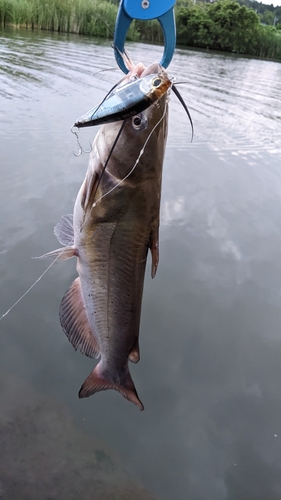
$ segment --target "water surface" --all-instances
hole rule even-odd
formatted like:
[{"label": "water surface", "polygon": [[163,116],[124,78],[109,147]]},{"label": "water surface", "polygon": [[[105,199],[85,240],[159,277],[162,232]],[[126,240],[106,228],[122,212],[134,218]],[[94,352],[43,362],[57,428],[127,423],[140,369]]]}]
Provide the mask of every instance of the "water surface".
[{"label": "water surface", "polygon": [[[117,457],[125,473],[158,499],[172,500],[281,500],[281,333],[281,64],[222,54],[178,49],[169,70],[171,76],[187,83],[180,88],[192,115],[195,128],[194,143],[190,143],[191,132],[187,117],[174,95],[170,100],[169,135],[164,167],[160,240],[160,263],[156,278],[146,277],[141,325],[141,362],[130,369],[146,411],[142,413],[113,391],[101,393],[80,402],[76,394],[92,367],[94,363],[73,350],[60,328],[58,310],[61,298],[76,275],[74,261],[56,264],[17,307],[0,324],[1,401],[19,379],[36,393],[64,406],[74,423],[71,432],[84,433],[91,440],[98,440]],[[72,152],[77,147],[69,129],[74,120],[97,103],[121,76],[120,70],[94,74],[101,69],[116,67],[110,43],[84,37],[6,30],[1,32],[0,59],[0,160],[1,172],[0,195],[0,245],[1,315],[38,277],[49,263],[30,259],[58,247],[52,229],[62,214],[70,213],[87,167],[87,155],[76,158]],[[149,64],[161,59],[162,47],[128,44],[128,51],[133,60]],[[16,390],[15,397],[4,398],[1,414],[27,415]],[[86,149],[96,130],[91,129],[81,132],[81,139]],[[83,469],[85,462],[80,445],[75,463]],[[8,500],[2,485],[0,472],[0,493]],[[108,473],[104,480],[110,482]]]}]

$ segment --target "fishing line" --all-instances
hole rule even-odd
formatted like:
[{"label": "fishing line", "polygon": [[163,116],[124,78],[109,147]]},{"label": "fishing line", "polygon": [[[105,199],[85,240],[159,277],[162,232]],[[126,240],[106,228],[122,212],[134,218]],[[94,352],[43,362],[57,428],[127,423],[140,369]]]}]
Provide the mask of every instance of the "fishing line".
[{"label": "fishing line", "polygon": [[[168,103],[166,103],[164,112],[161,118],[160,119],[153,128],[149,134],[144,144],[134,165],[127,175],[122,179],[113,187],[106,193],[99,198],[95,203],[94,201],[93,207],[105,197],[112,192],[124,181],[132,174],[140,160],[141,156],[143,155],[145,148],[150,138],[154,131],[165,117]],[[112,148],[110,154],[111,154],[114,147],[115,147],[116,143],[120,136],[122,131],[120,128],[118,135],[115,140]],[[109,158],[109,156],[106,163],[106,165],[107,165]],[[124,127],[125,122],[124,120],[123,125]],[[104,166],[103,173],[105,169],[105,167]]]},{"label": "fishing line", "polygon": [[[123,50],[123,54],[121,52],[117,46],[112,43],[111,46],[114,50],[117,50],[120,54],[122,58],[123,55],[126,56],[127,58],[129,63],[133,64],[132,61],[129,56],[124,47]],[[100,20],[106,27],[114,39],[114,32],[100,16],[97,17],[100,19]],[[118,69],[117,67],[116,69]]]},{"label": "fishing line", "polygon": [[0,317],[0,321],[9,314],[12,309],[31,291],[34,287],[45,275],[49,270],[61,256],[65,251],[66,249],[65,247],[62,251],[53,261],[45,270],[39,277],[26,291],[7,311]]},{"label": "fishing line", "polygon": [[100,20],[106,27],[109,31],[114,38],[114,33],[113,31],[107,24],[99,15],[98,17]]},{"label": "fishing line", "polygon": [[[110,151],[99,178],[98,181],[94,195],[94,197],[97,192],[97,190],[100,184],[101,180],[109,161],[117,143],[120,137],[125,125],[126,120],[124,120],[116,136]],[[95,204],[92,205],[95,206]]]}]

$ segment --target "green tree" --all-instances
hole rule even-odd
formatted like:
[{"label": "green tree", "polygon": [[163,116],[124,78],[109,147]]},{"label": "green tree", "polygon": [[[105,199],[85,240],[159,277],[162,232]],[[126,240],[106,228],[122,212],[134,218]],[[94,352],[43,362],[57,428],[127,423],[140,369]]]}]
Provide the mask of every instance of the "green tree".
[{"label": "green tree", "polygon": [[252,52],[255,45],[256,34],[259,27],[259,18],[253,10],[244,6],[240,6],[235,0],[222,0],[210,5],[209,10],[209,15],[215,26],[216,32],[214,33],[215,47],[221,50],[224,50],[242,53]]},{"label": "green tree", "polygon": [[198,46],[204,48],[206,48],[213,45],[214,40],[213,34],[215,30],[213,23],[208,14],[207,6],[194,5],[189,8],[181,8],[177,13],[176,19],[177,21],[177,38],[178,42],[191,46]]},{"label": "green tree", "polygon": [[220,0],[212,4],[196,4],[188,8],[182,8],[178,10],[177,15],[178,37],[178,42],[191,46],[208,47],[213,49],[237,52],[240,53],[253,53],[257,40],[257,33],[260,25],[259,18],[253,10],[239,4],[236,0]]},{"label": "green tree", "polygon": [[260,19],[262,23],[272,26],[274,22],[275,14],[271,11],[266,9],[264,13],[260,15]]}]

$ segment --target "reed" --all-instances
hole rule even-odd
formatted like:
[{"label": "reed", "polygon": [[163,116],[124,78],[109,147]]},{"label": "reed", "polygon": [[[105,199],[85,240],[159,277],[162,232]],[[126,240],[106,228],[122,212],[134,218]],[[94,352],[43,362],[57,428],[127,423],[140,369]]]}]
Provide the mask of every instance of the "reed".
[{"label": "reed", "polygon": [[[0,25],[5,26],[25,27],[25,28],[49,30],[53,31],[82,34],[99,37],[111,37],[111,30],[114,30],[117,12],[117,5],[105,0],[0,0]],[[126,37],[130,40],[137,40],[139,37],[133,21]]]},{"label": "reed", "polygon": [[281,60],[281,31],[273,27],[269,26],[261,26],[258,35],[258,40],[256,48],[255,54],[262,58],[275,59]]},{"label": "reed", "polygon": [[163,41],[163,36],[162,29],[158,21],[154,19],[153,20],[143,21],[135,21],[135,28],[137,31],[138,35],[138,39],[142,41],[148,41],[158,43],[162,43]]}]

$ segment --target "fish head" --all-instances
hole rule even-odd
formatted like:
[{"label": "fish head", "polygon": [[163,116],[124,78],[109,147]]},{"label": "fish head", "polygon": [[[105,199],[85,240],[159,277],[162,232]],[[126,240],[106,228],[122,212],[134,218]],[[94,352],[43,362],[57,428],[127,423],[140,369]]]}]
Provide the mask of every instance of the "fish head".
[{"label": "fish head", "polygon": [[162,165],[167,137],[168,109],[169,90],[171,83],[166,71],[159,64],[155,63],[146,68],[140,64],[133,67],[124,82],[125,83],[136,77],[142,77],[153,75],[153,80],[151,86],[151,93],[156,93],[157,97],[153,99],[154,101],[146,110],[125,120],[108,124],[102,126],[100,130],[95,144],[102,164],[107,163],[106,170],[116,178],[120,180],[129,174],[131,179],[148,176],[150,171],[154,171],[158,163]]},{"label": "fish head", "polygon": [[[153,80],[157,79],[155,87],[157,92],[162,91],[161,96],[142,112],[121,121],[104,124],[99,130],[95,138],[90,155],[87,174],[76,201],[75,210],[75,220],[82,220],[91,226],[97,220],[111,220],[116,219],[129,201],[130,197],[138,195],[143,197],[143,204],[149,198],[156,198],[156,212],[160,200],[162,171],[168,128],[168,109],[169,91],[171,84],[165,69],[157,64],[153,64],[146,68],[137,65],[139,76],[147,76],[151,75]],[[136,72],[134,67],[127,78],[132,78]]]}]

